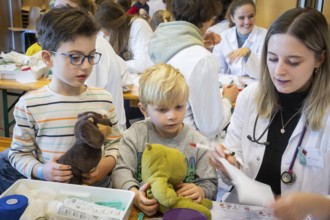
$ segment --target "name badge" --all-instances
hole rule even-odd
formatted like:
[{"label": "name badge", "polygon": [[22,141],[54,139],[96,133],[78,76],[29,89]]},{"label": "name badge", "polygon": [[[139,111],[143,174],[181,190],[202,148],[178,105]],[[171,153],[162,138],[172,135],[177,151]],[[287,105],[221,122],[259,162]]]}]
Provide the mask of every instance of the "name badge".
[{"label": "name badge", "polygon": [[298,147],[298,157],[301,165],[305,166],[306,164],[306,156],[307,152],[304,148],[300,147]]},{"label": "name badge", "polygon": [[306,164],[307,166],[311,166],[315,167],[324,168],[324,159],[323,157],[320,149],[310,148],[305,148],[306,153],[305,156],[306,160]]}]

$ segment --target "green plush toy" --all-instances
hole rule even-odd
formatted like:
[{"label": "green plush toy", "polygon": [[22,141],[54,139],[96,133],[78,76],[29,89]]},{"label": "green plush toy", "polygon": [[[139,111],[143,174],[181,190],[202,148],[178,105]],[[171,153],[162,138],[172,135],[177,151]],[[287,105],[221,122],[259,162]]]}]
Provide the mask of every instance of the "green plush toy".
[{"label": "green plush toy", "polygon": [[211,219],[211,213],[209,209],[212,207],[212,201],[208,199],[203,199],[202,204],[195,203],[191,199],[178,196],[174,188],[175,185],[182,183],[186,176],[187,172],[187,166],[184,155],[179,150],[159,144],[147,144],[142,156],[142,178],[143,182],[149,182],[151,186],[150,192],[147,192],[149,198],[154,198],[160,203],[160,212],[164,213],[168,210],[174,208],[188,208],[193,209],[202,213],[209,219]]}]

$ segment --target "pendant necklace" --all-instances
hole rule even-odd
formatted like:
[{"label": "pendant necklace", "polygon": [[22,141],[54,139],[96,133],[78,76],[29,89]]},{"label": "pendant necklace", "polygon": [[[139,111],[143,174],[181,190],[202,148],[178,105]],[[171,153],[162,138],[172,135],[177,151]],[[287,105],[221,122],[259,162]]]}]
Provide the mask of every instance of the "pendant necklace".
[{"label": "pendant necklace", "polygon": [[299,110],[291,117],[290,117],[288,121],[284,124],[283,120],[282,111],[280,111],[281,120],[282,128],[280,130],[281,134],[284,134],[285,132],[285,128],[288,124],[295,116],[299,114],[300,110]]}]

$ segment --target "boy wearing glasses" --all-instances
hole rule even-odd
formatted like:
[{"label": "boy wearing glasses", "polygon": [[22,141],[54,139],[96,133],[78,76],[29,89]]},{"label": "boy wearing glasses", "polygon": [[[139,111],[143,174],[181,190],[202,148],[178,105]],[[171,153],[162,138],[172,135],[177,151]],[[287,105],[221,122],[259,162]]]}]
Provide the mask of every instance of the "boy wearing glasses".
[{"label": "boy wearing glasses", "polygon": [[85,85],[86,80],[92,72],[93,67],[101,58],[101,54],[96,52],[95,44],[98,27],[89,15],[82,10],[69,7],[62,7],[53,9],[44,15],[38,24],[37,29],[40,43],[43,49],[42,54],[43,61],[53,70],[53,79],[48,85],[38,90],[30,92],[22,97],[15,106],[14,115],[16,121],[11,148],[9,152],[9,158],[11,165],[25,177],[33,179],[39,179],[58,182],[68,182],[72,177],[70,166],[57,163],[57,159],[73,146],[75,140],[74,129],[78,114],[87,111],[93,111],[110,118],[113,125],[111,134],[104,143],[103,156],[96,168],[84,175],[84,184],[106,187],[111,183],[109,175],[116,163],[120,133],[111,94],[103,89],[90,88]]}]

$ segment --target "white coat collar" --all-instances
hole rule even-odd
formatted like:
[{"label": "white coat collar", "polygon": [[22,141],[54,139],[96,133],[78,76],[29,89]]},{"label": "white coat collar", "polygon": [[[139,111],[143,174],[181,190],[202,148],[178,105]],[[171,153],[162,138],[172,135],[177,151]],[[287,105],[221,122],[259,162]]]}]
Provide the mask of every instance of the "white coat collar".
[{"label": "white coat collar", "polygon": [[[249,42],[249,45],[253,43],[257,40],[259,27],[255,25],[254,26],[246,41],[244,43],[242,47],[246,46]],[[238,47],[236,32],[237,31],[237,27],[236,26],[232,28],[231,37],[230,35],[230,40],[231,44],[236,45]]]}]

